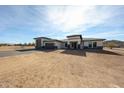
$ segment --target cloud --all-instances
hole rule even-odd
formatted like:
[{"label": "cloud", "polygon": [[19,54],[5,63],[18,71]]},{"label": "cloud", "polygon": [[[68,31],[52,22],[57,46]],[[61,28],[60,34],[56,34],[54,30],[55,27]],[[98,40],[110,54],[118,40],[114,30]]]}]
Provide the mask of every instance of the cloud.
[{"label": "cloud", "polygon": [[95,34],[84,36],[87,37],[91,37],[104,38],[115,37],[120,36],[124,36],[124,32],[123,31],[119,31],[115,30],[116,31],[108,31]]},{"label": "cloud", "polygon": [[[7,14],[8,11],[4,11],[7,13],[0,15],[1,16],[0,21],[1,21],[0,25],[0,29],[3,30],[9,29],[11,27],[17,27],[21,29],[24,28],[32,28],[32,30],[40,32],[44,32],[43,31],[51,33],[51,30],[54,34],[55,33],[59,32],[68,34],[71,33],[80,33],[84,31],[87,31],[88,29],[89,28],[100,25],[105,23],[109,25],[108,19],[117,14],[119,13],[115,12],[117,13],[112,13],[116,11],[112,11],[113,6],[75,6],[9,6],[7,7],[9,11],[9,12],[12,12],[9,14]],[[117,8],[116,10],[118,10]]]},{"label": "cloud", "polygon": [[[86,30],[91,27],[101,24],[103,24],[107,19],[111,17],[111,14],[108,12],[106,12],[107,10],[101,9],[97,9],[96,6],[48,6],[47,9],[46,16],[48,19],[49,23],[51,23],[51,25],[57,27],[60,31],[65,32],[81,32]],[[105,11],[106,13],[105,15]]]}]

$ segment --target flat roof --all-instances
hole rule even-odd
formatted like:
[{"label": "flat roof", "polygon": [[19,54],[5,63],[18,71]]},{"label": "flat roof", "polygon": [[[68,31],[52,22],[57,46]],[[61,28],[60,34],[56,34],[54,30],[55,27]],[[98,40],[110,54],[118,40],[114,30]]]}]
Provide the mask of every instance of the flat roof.
[{"label": "flat roof", "polygon": [[76,37],[77,36],[82,37],[82,35],[70,35],[66,37]]},{"label": "flat roof", "polygon": [[51,41],[51,38],[43,37],[38,37],[33,39],[43,39],[41,38],[46,39],[50,39]]},{"label": "flat roof", "polygon": [[52,39],[48,41],[45,40],[44,42],[52,42],[56,41],[59,42],[63,42],[64,44],[64,41],[53,39]]},{"label": "flat roof", "polygon": [[90,41],[101,40],[103,41],[107,39],[99,38],[83,38],[84,41]]},{"label": "flat roof", "polygon": [[[66,37],[74,37],[78,36],[84,41],[92,41],[99,40],[103,41],[107,39],[99,38],[83,38],[83,40],[81,35],[71,35]],[[38,37],[33,39],[47,39],[53,41],[63,42],[69,40],[67,39],[61,40],[53,39],[45,37]]]}]

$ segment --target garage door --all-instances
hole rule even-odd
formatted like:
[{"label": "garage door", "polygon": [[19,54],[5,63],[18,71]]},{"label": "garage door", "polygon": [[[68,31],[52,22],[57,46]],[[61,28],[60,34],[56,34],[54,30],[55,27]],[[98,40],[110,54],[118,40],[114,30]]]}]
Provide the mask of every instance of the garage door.
[{"label": "garage door", "polygon": [[49,49],[53,49],[56,48],[54,44],[55,43],[45,43],[45,48]]}]

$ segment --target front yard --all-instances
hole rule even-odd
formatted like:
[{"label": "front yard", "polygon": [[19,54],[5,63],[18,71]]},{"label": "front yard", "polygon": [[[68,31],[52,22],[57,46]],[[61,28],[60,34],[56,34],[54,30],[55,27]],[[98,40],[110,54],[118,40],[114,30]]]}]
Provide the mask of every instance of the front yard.
[{"label": "front yard", "polygon": [[124,51],[120,50],[111,50],[107,49],[107,50],[100,52],[96,51],[70,50],[57,50],[49,51],[51,50],[45,51],[37,51],[29,54],[25,54],[7,57],[0,57],[0,87],[124,87]]}]

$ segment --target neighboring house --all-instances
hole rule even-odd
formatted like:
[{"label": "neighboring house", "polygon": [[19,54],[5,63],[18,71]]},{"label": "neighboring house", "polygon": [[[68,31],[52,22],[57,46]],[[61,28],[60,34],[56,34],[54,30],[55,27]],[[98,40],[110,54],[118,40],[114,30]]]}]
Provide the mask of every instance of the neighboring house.
[{"label": "neighboring house", "polygon": [[35,48],[38,49],[55,49],[53,48],[58,49],[82,49],[91,48],[102,49],[103,47],[103,41],[106,39],[91,38],[82,38],[82,35],[71,35],[66,37],[68,38],[63,40],[58,40],[49,38],[43,37],[34,38],[36,43],[35,44]]}]

